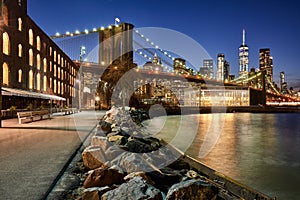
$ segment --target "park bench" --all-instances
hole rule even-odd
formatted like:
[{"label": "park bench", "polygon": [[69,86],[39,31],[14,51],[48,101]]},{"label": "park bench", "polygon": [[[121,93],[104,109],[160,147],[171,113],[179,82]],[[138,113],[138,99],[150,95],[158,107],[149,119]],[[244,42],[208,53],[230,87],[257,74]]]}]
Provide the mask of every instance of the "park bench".
[{"label": "park bench", "polygon": [[40,111],[34,111],[18,112],[17,114],[19,122],[20,125],[22,122],[22,120],[26,119],[30,119],[31,122],[33,122],[33,121],[37,116],[39,120],[42,120],[44,115],[50,119],[50,114],[48,110],[42,110]]}]

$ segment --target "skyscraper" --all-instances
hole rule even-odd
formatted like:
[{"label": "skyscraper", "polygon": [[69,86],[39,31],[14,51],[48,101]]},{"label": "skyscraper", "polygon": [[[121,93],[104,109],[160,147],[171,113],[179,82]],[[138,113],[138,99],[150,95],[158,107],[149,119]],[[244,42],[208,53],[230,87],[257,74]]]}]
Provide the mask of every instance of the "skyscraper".
[{"label": "skyscraper", "polygon": [[212,79],[214,75],[213,70],[213,59],[204,59],[203,61],[203,65],[200,69],[200,74],[205,78]]},{"label": "skyscraper", "polygon": [[219,55],[218,53],[217,62],[217,71],[216,80],[219,81],[224,81],[224,69],[225,59],[225,55],[221,53]]},{"label": "skyscraper", "polygon": [[225,60],[224,65],[224,75],[223,80],[225,81],[229,81],[230,71],[230,63],[229,62]]},{"label": "skyscraper", "polygon": [[239,76],[242,77],[246,77],[248,73],[249,61],[249,55],[248,51],[249,51],[248,47],[245,43],[245,31],[243,28],[242,44],[239,48]]},{"label": "skyscraper", "polygon": [[260,71],[265,70],[265,73],[267,77],[272,84],[273,80],[273,59],[270,55],[270,50],[269,48],[259,49],[259,61],[260,61],[259,65]]}]

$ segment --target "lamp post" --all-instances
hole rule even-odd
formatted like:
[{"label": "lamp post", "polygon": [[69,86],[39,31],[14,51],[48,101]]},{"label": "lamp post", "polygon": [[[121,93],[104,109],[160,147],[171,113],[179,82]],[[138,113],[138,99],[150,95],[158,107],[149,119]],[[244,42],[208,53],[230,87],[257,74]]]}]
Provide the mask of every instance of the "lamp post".
[{"label": "lamp post", "polygon": [[82,73],[82,69],[83,55],[85,55],[86,54],[85,49],[84,45],[83,47],[82,45],[80,48],[80,62],[79,77],[79,96],[78,94],[79,98],[78,101],[79,111],[81,111],[82,103],[81,105],[82,101],[82,80],[83,82],[82,78],[83,74]]}]

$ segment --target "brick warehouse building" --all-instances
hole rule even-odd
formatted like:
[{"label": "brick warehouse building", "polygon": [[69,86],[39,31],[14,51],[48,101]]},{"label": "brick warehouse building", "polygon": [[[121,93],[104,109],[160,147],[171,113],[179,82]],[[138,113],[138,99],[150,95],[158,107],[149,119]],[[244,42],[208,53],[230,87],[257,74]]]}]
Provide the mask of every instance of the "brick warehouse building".
[{"label": "brick warehouse building", "polygon": [[27,0],[2,0],[1,7],[1,28],[0,51],[1,55],[0,64],[2,69],[0,75],[2,78],[2,109],[7,109],[14,105],[19,109],[23,109],[29,106],[33,108],[37,108],[41,106],[48,107],[50,102],[59,105],[65,105],[72,106],[72,100],[76,95],[75,85],[77,72],[79,71],[79,66],[74,63],[27,14]]}]

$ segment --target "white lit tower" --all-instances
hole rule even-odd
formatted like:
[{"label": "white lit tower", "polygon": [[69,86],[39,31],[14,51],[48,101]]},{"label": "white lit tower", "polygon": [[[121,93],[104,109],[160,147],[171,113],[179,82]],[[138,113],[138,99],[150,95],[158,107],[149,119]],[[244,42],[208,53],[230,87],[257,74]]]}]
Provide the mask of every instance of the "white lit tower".
[{"label": "white lit tower", "polygon": [[242,44],[239,48],[239,76],[245,78],[247,78],[248,73],[249,59],[249,51],[248,47],[245,43],[245,29],[243,29]]}]

